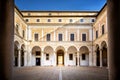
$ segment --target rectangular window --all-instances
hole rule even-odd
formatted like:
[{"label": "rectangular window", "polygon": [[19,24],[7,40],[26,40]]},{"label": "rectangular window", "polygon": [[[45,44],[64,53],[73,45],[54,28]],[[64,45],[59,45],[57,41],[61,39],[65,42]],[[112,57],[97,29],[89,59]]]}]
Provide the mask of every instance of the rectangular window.
[{"label": "rectangular window", "polygon": [[82,60],[86,60],[86,55],[84,54],[82,54]]},{"label": "rectangular window", "polygon": [[70,34],[70,41],[74,41],[74,34]]},{"label": "rectangular window", "polygon": [[84,19],[80,19],[80,22],[84,22]]},{"label": "rectangular window", "polygon": [[24,20],[27,22],[30,20],[28,19]]},{"label": "rectangular window", "polygon": [[86,41],[86,34],[82,34],[82,41]]},{"label": "rectangular window", "polygon": [[40,51],[36,51],[36,56],[40,56]]},{"label": "rectangular window", "polygon": [[48,19],[48,22],[51,22],[51,19]]},{"label": "rectangular window", "polygon": [[60,22],[62,22],[62,19],[57,20]]},{"label": "rectangular window", "polygon": [[62,34],[60,34],[58,35],[59,41],[62,41]]},{"label": "rectangular window", "polygon": [[102,25],[102,36],[104,33],[104,25]]},{"label": "rectangular window", "polygon": [[38,41],[38,34],[36,34],[38,33],[34,34],[34,40],[37,41]]},{"label": "rectangular window", "polygon": [[37,19],[36,22],[40,22],[40,19]]},{"label": "rectangular window", "polygon": [[47,41],[50,41],[50,34],[47,34]]},{"label": "rectangular window", "polygon": [[16,32],[19,33],[19,26],[20,25],[16,24]]},{"label": "rectangular window", "polygon": [[25,36],[25,31],[23,29],[22,35],[24,39]]},{"label": "rectangular window", "polygon": [[69,22],[73,22],[73,20],[71,18]]},{"label": "rectangular window", "polygon": [[96,40],[98,37],[98,31],[96,31]]},{"label": "rectangular window", "polygon": [[91,19],[91,22],[95,22],[95,19]]},{"label": "rectangular window", "polygon": [[49,60],[49,54],[46,54],[46,60]]},{"label": "rectangular window", "polygon": [[73,54],[69,54],[69,60],[73,60]]}]

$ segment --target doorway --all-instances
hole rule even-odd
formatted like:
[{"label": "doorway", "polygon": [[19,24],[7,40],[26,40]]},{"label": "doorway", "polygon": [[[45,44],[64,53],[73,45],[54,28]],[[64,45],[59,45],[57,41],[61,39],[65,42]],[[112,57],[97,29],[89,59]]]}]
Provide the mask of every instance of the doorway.
[{"label": "doorway", "polygon": [[64,51],[62,50],[58,50],[57,53],[57,65],[64,65]]},{"label": "doorway", "polygon": [[36,66],[40,66],[41,64],[41,59],[40,58],[36,58]]}]

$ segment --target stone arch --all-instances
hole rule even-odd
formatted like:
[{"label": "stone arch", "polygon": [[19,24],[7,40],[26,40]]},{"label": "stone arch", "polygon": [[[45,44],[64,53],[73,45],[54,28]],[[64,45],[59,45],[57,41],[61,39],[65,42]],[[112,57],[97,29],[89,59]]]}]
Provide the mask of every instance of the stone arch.
[{"label": "stone arch", "polygon": [[65,48],[62,46],[58,46],[56,49],[56,64],[59,65],[64,65],[65,63]]},{"label": "stone arch", "polygon": [[20,45],[18,41],[15,41],[14,44],[14,66],[18,66],[18,62],[19,64],[18,60],[19,62],[18,58],[19,50]]},{"label": "stone arch", "polygon": [[77,48],[74,46],[70,46],[67,51],[67,54],[69,58],[68,59],[68,65],[76,65],[76,67],[78,63],[77,60],[78,62],[77,57]]},{"label": "stone arch", "polygon": [[80,66],[89,66],[89,50],[87,46],[83,46],[79,49],[80,55],[80,60],[79,58],[80,64]]},{"label": "stone arch", "polygon": [[102,66],[107,67],[108,63],[107,62],[107,45],[105,41],[104,40],[101,44],[102,56]]},{"label": "stone arch", "polygon": [[32,49],[32,65],[35,66],[40,66],[41,64],[41,48],[38,46],[34,46]]},{"label": "stone arch", "polygon": [[49,66],[54,64],[54,51],[52,47],[50,46],[46,46],[44,49],[44,65]]}]

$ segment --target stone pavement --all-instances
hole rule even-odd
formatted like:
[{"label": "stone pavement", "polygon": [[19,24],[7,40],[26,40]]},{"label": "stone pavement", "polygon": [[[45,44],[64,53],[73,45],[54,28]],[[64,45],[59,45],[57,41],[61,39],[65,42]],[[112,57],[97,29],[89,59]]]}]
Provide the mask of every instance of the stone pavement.
[{"label": "stone pavement", "polygon": [[28,67],[14,68],[14,80],[108,80],[108,70],[106,68],[90,67],[64,67],[60,66],[58,67]]}]

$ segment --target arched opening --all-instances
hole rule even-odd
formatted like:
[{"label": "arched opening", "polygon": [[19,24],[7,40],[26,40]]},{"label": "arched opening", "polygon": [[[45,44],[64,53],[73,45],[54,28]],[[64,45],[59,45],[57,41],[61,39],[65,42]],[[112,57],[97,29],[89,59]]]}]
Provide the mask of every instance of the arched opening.
[{"label": "arched opening", "polygon": [[41,50],[39,46],[36,46],[32,48],[32,65],[36,66],[40,66],[41,64]]},{"label": "arched opening", "polygon": [[107,46],[105,41],[103,41],[101,45],[102,47],[102,66],[107,67],[108,63],[107,65]]},{"label": "arched opening", "polygon": [[82,46],[80,49],[80,66],[89,66],[89,50],[86,46]]},{"label": "arched opening", "polygon": [[96,66],[100,66],[100,52],[98,44],[96,47]]},{"label": "arched opening", "polygon": [[53,66],[55,62],[54,57],[55,57],[54,54],[53,48],[50,46],[46,46],[44,49],[44,65],[49,66]]},{"label": "arched opening", "polygon": [[76,65],[77,67],[78,63],[77,51],[76,47],[72,46],[71,45],[68,49],[68,53],[67,51],[68,55],[68,59],[69,57],[68,61],[68,65]]},{"label": "arched opening", "polygon": [[24,59],[25,61],[24,57],[25,47],[24,43],[21,47],[21,66],[24,66]]},{"label": "arched opening", "polygon": [[18,49],[19,43],[16,41],[15,40],[14,47],[14,66],[16,66],[17,68],[18,64],[18,51],[19,53]]},{"label": "arched opening", "polygon": [[57,51],[57,65],[64,65],[64,51],[60,49],[60,50]]}]

